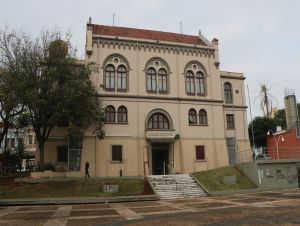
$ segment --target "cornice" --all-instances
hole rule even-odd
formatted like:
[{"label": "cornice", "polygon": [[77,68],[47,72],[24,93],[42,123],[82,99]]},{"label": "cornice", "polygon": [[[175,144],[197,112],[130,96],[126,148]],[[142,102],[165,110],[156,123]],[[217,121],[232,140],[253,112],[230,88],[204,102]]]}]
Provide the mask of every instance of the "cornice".
[{"label": "cornice", "polygon": [[144,99],[160,100],[164,100],[179,101],[183,101],[198,102],[219,103],[223,103],[223,100],[207,99],[191,98],[179,97],[175,97],[157,96],[149,96],[133,95],[115,94],[99,94],[100,97],[109,97],[114,98],[133,99],[137,99],[141,100]]},{"label": "cornice", "polygon": [[219,77],[229,79],[240,80],[244,80],[247,78],[243,77],[230,76],[226,75],[222,75]]},{"label": "cornice", "polygon": [[158,41],[154,41],[134,40],[123,39],[118,37],[112,37],[110,36],[106,37],[95,35],[93,35],[93,46],[101,47],[111,49],[109,48],[115,49],[132,50],[136,51],[137,50],[141,51],[158,53],[177,54],[200,57],[215,58],[215,49],[211,47],[196,45],[186,45],[179,43],[170,43]]}]

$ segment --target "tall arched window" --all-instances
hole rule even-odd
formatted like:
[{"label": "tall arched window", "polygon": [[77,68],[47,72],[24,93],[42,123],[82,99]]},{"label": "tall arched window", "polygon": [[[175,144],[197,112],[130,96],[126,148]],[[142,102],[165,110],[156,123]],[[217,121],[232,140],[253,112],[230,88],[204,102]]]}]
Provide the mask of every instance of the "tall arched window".
[{"label": "tall arched window", "polygon": [[193,124],[191,125],[197,124],[197,113],[195,109],[190,109],[188,113],[188,116],[189,124]]},{"label": "tall arched window", "polygon": [[149,118],[148,125],[148,129],[162,129],[160,130],[168,129],[170,128],[169,121],[167,117],[164,114],[160,113],[155,113]]},{"label": "tall arched window", "polygon": [[113,122],[117,121],[115,119],[115,113],[116,115],[115,109],[114,107],[110,105],[111,106],[107,106],[105,112],[105,116],[106,122]]},{"label": "tall arched window", "polygon": [[231,83],[227,82],[225,83],[224,84],[224,95],[225,103],[233,103],[233,96],[232,87]]},{"label": "tall arched window", "polygon": [[127,110],[125,106],[120,106],[117,111],[117,121],[123,123],[127,122]]},{"label": "tall arched window", "polygon": [[147,91],[150,92],[156,92],[156,72],[154,68],[149,68],[147,71]]},{"label": "tall arched window", "polygon": [[196,93],[200,96],[205,96],[205,89],[204,76],[202,72],[197,72],[196,75]]},{"label": "tall arched window", "polygon": [[158,89],[160,93],[167,93],[167,73],[165,69],[159,69],[158,74]]},{"label": "tall arched window", "polygon": [[105,91],[115,91],[124,92],[128,91],[128,82],[129,64],[125,57],[119,54],[112,54],[105,59],[103,63],[104,72],[104,76],[103,81]]},{"label": "tall arched window", "polygon": [[148,93],[155,93],[164,94],[168,93],[169,89],[169,81],[170,69],[166,61],[161,58],[156,57],[149,60],[148,60],[145,66],[146,78],[146,89]]},{"label": "tall arched window", "polygon": [[126,69],[124,65],[120,65],[117,70],[117,85],[118,87],[116,88],[120,91],[126,91],[127,87],[127,73]]},{"label": "tall arched window", "polygon": [[184,70],[185,80],[186,92],[188,95],[192,95],[205,96],[207,95],[207,91],[206,82],[207,74],[206,70],[202,64],[196,61],[191,61],[186,65]]},{"label": "tall arched window", "polygon": [[203,109],[202,108],[199,112],[199,123],[200,125],[204,125],[208,124],[207,118],[207,114],[205,110]]},{"label": "tall arched window", "polygon": [[194,94],[195,92],[195,86],[194,75],[192,71],[187,71],[185,76],[186,90],[187,94]]},{"label": "tall arched window", "polygon": [[108,90],[114,90],[115,88],[115,69],[113,65],[108,65],[107,67],[106,65],[105,72],[105,89]]}]

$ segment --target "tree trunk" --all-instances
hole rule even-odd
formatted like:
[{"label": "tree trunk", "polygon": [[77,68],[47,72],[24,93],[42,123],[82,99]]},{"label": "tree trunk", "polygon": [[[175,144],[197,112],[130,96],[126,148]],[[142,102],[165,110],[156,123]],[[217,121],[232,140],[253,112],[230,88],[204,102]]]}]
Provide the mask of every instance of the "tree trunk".
[{"label": "tree trunk", "polygon": [[40,166],[40,168],[43,172],[44,168],[44,142],[38,142],[39,146],[40,156],[39,162]]}]

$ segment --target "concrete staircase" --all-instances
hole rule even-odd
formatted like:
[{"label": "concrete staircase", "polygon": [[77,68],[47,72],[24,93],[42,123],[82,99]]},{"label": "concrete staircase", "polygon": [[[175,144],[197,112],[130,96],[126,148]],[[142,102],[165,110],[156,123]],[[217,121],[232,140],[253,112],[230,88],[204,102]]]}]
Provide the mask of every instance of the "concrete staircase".
[{"label": "concrete staircase", "polygon": [[161,198],[162,199],[178,199],[196,197],[207,196],[206,192],[202,189],[196,181],[188,174],[176,174],[172,175],[154,175],[148,176],[148,178],[156,192]]}]

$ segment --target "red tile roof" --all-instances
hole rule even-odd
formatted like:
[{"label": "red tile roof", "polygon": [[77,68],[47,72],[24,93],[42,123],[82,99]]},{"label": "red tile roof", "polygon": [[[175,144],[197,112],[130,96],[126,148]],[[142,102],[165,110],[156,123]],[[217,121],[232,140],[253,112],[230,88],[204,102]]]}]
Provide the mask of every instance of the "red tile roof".
[{"label": "red tile roof", "polygon": [[198,45],[203,45],[208,46],[197,36],[187,35],[174,33],[157,31],[141,29],[129,28],[121,27],[117,27],[101,25],[92,24],[92,28],[93,34],[98,35],[114,36],[132,38],[154,40],[171,42]]}]

